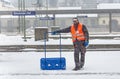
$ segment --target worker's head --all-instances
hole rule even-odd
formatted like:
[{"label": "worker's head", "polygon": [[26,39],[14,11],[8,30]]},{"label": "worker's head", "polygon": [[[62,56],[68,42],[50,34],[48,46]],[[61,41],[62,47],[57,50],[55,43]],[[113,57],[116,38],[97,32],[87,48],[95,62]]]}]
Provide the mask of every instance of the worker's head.
[{"label": "worker's head", "polygon": [[74,17],[76,18],[73,18],[73,24],[76,25],[80,22],[79,21],[78,18]]}]

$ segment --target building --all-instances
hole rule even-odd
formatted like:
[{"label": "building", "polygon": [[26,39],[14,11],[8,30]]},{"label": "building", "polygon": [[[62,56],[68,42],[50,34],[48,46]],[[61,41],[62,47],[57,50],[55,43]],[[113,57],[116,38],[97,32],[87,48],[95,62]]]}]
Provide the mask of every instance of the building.
[{"label": "building", "polygon": [[[119,31],[120,29],[120,14],[118,13],[114,14],[112,14],[111,29],[112,27],[113,31]],[[97,9],[120,9],[120,3],[102,3],[97,5]],[[99,14],[99,24],[102,25],[108,25],[109,23],[109,15],[105,14]],[[106,15],[107,15],[107,16],[106,17]]]},{"label": "building", "polygon": [[8,0],[0,0],[0,10],[6,10],[15,9],[15,8],[12,3]]}]

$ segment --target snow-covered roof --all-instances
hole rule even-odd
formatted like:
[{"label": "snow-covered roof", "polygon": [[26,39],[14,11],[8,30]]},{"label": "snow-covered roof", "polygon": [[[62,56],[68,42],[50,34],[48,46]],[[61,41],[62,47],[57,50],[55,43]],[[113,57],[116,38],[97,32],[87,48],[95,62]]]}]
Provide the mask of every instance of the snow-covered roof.
[{"label": "snow-covered roof", "polygon": [[77,17],[82,18],[93,17],[97,17],[97,14],[58,14],[60,15],[56,15],[56,17],[62,17],[60,18],[67,17]]},{"label": "snow-covered roof", "polygon": [[72,10],[81,9],[81,7],[58,7],[58,10]]},{"label": "snow-covered roof", "polygon": [[120,9],[120,3],[102,3],[97,5],[97,9]]},{"label": "snow-covered roof", "polygon": [[[57,7],[55,8],[49,8],[49,10],[79,10],[77,9],[81,10],[81,7]],[[45,8],[44,7],[44,9],[45,9]]]}]

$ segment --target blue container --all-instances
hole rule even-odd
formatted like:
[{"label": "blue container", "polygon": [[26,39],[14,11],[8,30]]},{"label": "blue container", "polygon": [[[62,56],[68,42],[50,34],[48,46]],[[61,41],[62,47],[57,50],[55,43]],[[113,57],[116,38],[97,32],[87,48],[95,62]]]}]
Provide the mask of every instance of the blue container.
[{"label": "blue container", "polygon": [[59,58],[41,58],[40,61],[40,66],[42,70],[65,70],[66,68],[66,59],[63,57]]},{"label": "blue container", "polygon": [[[45,57],[40,59],[40,66],[42,70],[65,70],[66,68],[66,60],[63,56],[62,58],[61,49],[61,34],[59,34],[60,38],[60,42],[59,40],[60,46],[59,44],[60,53],[59,57],[53,58],[47,58],[46,53],[46,35],[47,33],[44,33],[44,53]],[[53,32],[48,32],[48,33],[52,33]]]}]

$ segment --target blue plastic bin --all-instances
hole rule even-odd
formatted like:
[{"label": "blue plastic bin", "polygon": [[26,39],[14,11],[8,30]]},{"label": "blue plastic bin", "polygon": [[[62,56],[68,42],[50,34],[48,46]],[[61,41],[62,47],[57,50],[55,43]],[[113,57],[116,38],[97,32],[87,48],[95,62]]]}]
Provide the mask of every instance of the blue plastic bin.
[{"label": "blue plastic bin", "polygon": [[42,58],[40,59],[41,67],[42,70],[65,70],[66,68],[66,59],[63,57],[59,58]]},{"label": "blue plastic bin", "polygon": [[[45,39],[44,37],[44,48],[45,52],[44,50],[45,57],[40,59],[40,66],[42,70],[65,70],[66,68],[66,60],[63,56],[62,58],[61,51],[61,34],[59,34],[60,36],[60,46],[59,44],[60,52],[60,56],[59,57],[47,58],[46,53],[46,32],[44,35]],[[50,32],[49,31],[49,33],[50,33]]]}]

